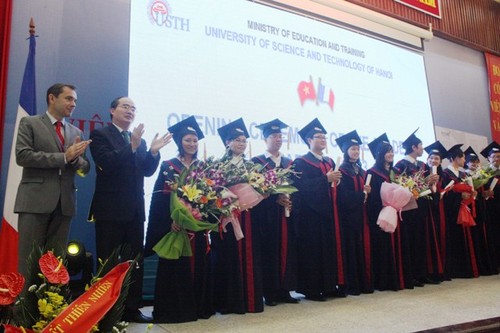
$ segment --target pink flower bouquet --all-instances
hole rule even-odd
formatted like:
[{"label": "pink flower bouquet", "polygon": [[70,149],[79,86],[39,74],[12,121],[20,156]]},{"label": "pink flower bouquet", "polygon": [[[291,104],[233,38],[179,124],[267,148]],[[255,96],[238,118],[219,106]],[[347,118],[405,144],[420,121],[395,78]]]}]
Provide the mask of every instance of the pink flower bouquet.
[{"label": "pink flower bouquet", "polygon": [[387,232],[393,233],[396,229],[397,225],[397,214],[401,212],[402,208],[410,201],[412,194],[407,188],[397,184],[384,182],[381,187],[380,193],[383,205],[384,206],[379,214],[377,222],[381,229]]},{"label": "pink flower bouquet", "polygon": [[251,208],[255,206],[263,200],[263,196],[256,191],[249,183],[238,183],[240,184],[233,185],[229,187],[229,190],[237,196],[238,200],[238,204],[240,211],[243,211]]}]

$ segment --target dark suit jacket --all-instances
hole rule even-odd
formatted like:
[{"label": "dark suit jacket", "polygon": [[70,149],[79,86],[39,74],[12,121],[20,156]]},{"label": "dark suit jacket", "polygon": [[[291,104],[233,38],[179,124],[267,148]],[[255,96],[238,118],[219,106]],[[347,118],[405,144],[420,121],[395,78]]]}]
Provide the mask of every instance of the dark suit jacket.
[{"label": "dark suit jacket", "polygon": [[145,220],[144,201],[144,178],[153,175],[158,166],[160,159],[160,154],[154,156],[148,151],[144,139],[135,153],[132,152],[131,145],[126,143],[118,129],[112,125],[94,130],[90,135],[92,141],[90,145],[91,153],[96,166],[96,179],[95,190],[89,214],[89,219],[127,221],[134,219],[136,213],[141,222]]},{"label": "dark suit jacket", "polygon": [[[65,164],[64,155],[59,146],[59,142],[54,126],[46,113],[40,115],[25,117],[20,121],[16,144],[16,163],[23,168],[22,178],[19,185],[14,208],[14,213],[25,213],[48,214],[54,211],[60,199],[62,213],[66,216],[74,216],[76,209],[76,188],[74,182],[74,176],[77,172],[82,175],[87,174],[90,166],[88,160],[84,157],[79,157],[75,163]],[[65,148],[73,144],[77,136],[83,139],[82,132],[76,127],[67,122],[64,129],[65,135]]]}]

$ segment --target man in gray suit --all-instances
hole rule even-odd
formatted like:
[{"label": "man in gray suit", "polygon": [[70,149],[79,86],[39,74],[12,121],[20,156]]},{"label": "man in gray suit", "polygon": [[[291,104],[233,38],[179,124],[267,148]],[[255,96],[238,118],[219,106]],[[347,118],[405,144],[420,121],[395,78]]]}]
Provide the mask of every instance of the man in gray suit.
[{"label": "man in gray suit", "polygon": [[48,108],[46,113],[22,118],[19,125],[16,146],[16,161],[19,166],[23,167],[22,178],[19,185],[14,208],[14,212],[19,214],[18,224],[19,238],[19,272],[25,276],[28,287],[32,277],[28,277],[27,259],[34,247],[53,250],[56,255],[62,255],[67,243],[71,219],[75,215],[76,205],[76,190],[74,182],[74,174],[85,175],[89,170],[89,163],[84,154],[86,149],[90,142],[83,140],[82,132],[76,127],[64,120],[72,114],[76,105],[77,95],[75,86],[57,83],[51,86],[47,92],[46,97]]}]

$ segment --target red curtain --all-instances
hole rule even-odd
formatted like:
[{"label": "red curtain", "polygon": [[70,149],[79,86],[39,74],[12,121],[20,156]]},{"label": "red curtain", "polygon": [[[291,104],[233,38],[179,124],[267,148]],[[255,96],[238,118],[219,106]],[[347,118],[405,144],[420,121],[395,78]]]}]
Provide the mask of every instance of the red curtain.
[{"label": "red curtain", "polygon": [[7,93],[8,66],[9,62],[10,37],[12,14],[12,0],[0,0],[0,22],[4,22],[4,24],[0,24],[0,166],[2,161],[3,140],[4,134],[4,128]]}]

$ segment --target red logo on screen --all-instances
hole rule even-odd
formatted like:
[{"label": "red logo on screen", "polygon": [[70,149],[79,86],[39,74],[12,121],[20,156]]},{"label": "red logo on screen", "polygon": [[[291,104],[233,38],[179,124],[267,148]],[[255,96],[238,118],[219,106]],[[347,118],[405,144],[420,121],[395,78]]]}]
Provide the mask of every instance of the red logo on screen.
[{"label": "red logo on screen", "polygon": [[149,17],[152,22],[153,23],[159,26],[163,26],[167,23],[170,10],[167,2],[159,0],[154,0],[156,1],[151,1],[148,7],[149,7]]},{"label": "red logo on screen", "polygon": [[327,104],[332,112],[334,108],[335,97],[334,93],[332,89],[326,86],[321,82],[321,78],[318,79],[318,84],[316,89],[315,87],[312,76],[310,76],[309,81],[302,81],[298,83],[297,91],[302,107],[307,100],[315,101],[317,106],[323,104]]}]

